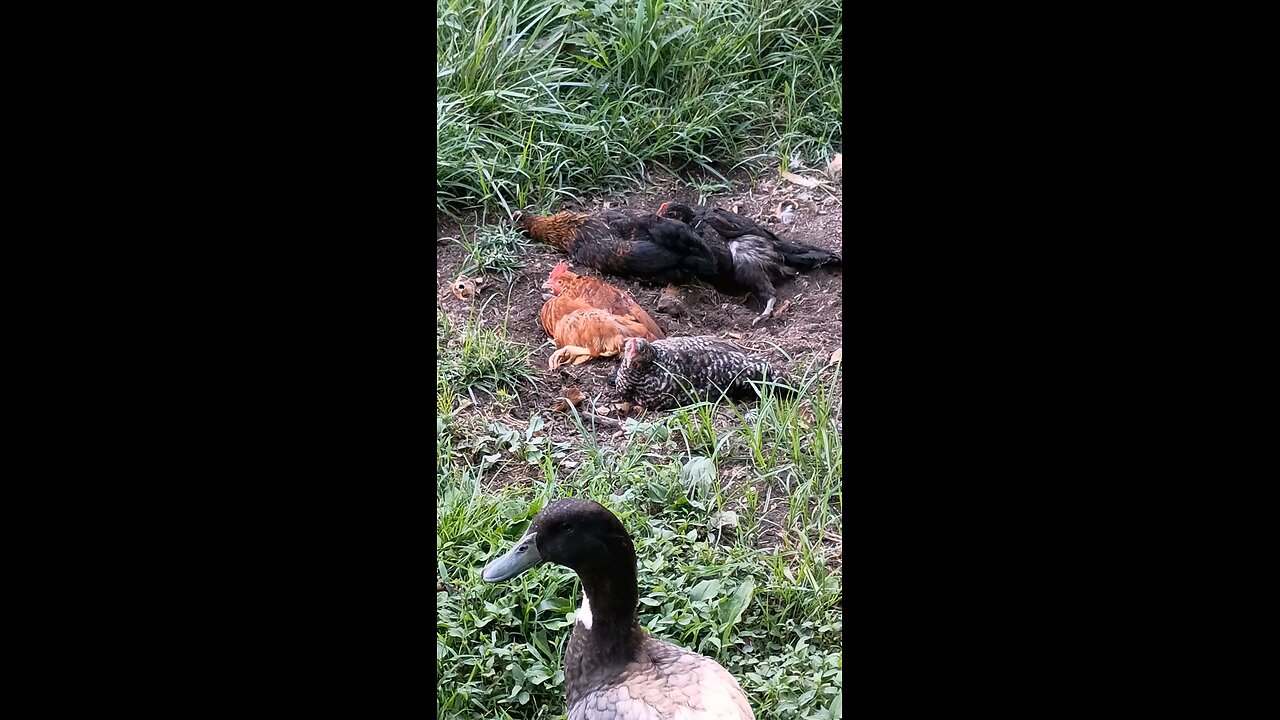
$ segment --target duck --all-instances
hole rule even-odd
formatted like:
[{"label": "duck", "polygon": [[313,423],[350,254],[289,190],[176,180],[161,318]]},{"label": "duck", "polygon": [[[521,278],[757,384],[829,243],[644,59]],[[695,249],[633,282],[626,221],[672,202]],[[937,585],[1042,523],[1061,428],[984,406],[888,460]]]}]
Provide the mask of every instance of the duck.
[{"label": "duck", "polygon": [[523,536],[507,552],[484,566],[481,579],[492,584],[509,580],[545,562],[572,569],[580,580],[583,597],[564,655],[567,720],[756,720],[747,697],[737,680],[715,660],[649,635],[638,623],[637,557],[631,537],[617,516],[596,501],[578,498],[560,498],[537,512]]}]

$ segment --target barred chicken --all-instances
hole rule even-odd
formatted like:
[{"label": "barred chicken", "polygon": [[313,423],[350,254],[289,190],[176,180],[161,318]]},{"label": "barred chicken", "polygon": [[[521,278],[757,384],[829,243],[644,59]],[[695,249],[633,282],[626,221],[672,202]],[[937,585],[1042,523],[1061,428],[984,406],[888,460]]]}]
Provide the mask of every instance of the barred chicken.
[{"label": "barred chicken", "polygon": [[763,381],[774,382],[774,392],[791,393],[785,374],[777,371],[764,358],[751,355],[737,346],[714,336],[670,338],[651,342],[640,338],[625,339],[621,363],[614,381],[617,390],[623,399],[650,409],[666,409],[705,399],[715,401],[723,393],[734,399],[749,399],[758,397],[757,383]]},{"label": "barred chicken", "polygon": [[561,262],[550,272],[547,284],[553,294],[540,310],[540,320],[544,329],[554,340],[558,348],[549,358],[549,368],[553,370],[568,362],[577,365],[596,357],[615,356],[621,351],[624,340],[628,338],[663,339],[665,335],[659,326],[629,294],[597,278],[580,276],[567,270],[567,264]]},{"label": "barred chicken", "polygon": [[621,277],[633,277],[647,282],[660,283],[682,282],[697,277],[708,279],[715,274],[716,264],[711,252],[685,223],[650,213],[631,213],[614,210],[606,210],[595,215],[572,211],[563,211],[546,217],[520,212],[514,214],[513,219],[531,239],[550,245],[566,253],[577,263]]},{"label": "barred chicken", "polygon": [[803,243],[782,241],[771,232],[749,218],[727,210],[703,206],[691,207],[681,204],[663,203],[657,214],[686,223],[695,232],[716,258],[717,272],[713,283],[720,288],[745,288],[755,295],[764,307],[763,312],[753,321],[753,325],[773,315],[777,297],[775,283],[796,275],[799,271],[842,262],[840,255]]}]

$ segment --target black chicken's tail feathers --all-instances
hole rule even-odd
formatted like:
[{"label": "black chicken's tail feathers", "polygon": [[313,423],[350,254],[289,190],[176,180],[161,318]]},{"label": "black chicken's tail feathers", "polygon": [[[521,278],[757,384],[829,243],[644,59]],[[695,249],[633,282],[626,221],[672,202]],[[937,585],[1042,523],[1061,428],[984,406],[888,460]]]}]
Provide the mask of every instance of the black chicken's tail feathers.
[{"label": "black chicken's tail feathers", "polygon": [[787,265],[803,269],[810,269],[830,264],[839,265],[843,263],[840,255],[807,244],[794,242],[779,242],[776,246],[777,250],[783,254]]}]

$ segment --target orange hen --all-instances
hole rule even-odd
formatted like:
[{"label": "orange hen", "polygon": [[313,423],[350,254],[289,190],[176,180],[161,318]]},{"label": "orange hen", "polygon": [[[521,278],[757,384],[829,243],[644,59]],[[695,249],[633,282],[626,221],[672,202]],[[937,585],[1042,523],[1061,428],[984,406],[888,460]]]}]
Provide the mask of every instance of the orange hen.
[{"label": "orange hen", "polygon": [[629,294],[597,278],[580,276],[567,270],[566,263],[560,263],[550,273],[547,285],[554,294],[539,311],[542,327],[554,340],[558,348],[549,358],[549,367],[554,370],[566,362],[581,364],[593,358],[618,355],[626,338],[664,339],[663,331]]}]

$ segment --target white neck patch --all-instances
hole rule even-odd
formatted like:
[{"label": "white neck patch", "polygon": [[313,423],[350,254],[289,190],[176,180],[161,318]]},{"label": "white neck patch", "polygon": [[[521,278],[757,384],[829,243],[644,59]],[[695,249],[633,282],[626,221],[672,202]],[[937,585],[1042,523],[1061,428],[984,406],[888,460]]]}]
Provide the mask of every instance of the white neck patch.
[{"label": "white neck patch", "polygon": [[593,622],[593,617],[590,609],[589,600],[584,591],[582,605],[577,614],[576,618],[579,623],[583,624],[586,629],[591,629]]}]

